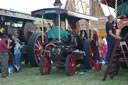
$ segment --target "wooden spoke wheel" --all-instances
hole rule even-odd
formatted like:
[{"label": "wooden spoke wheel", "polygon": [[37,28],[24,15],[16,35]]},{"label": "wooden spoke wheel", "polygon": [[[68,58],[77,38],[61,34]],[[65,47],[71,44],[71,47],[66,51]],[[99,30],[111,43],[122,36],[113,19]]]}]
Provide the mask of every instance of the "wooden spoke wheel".
[{"label": "wooden spoke wheel", "polygon": [[74,56],[73,55],[69,55],[66,59],[65,64],[65,69],[66,73],[68,76],[72,76],[75,75],[76,69],[76,61]]},{"label": "wooden spoke wheel", "polygon": [[28,49],[29,53],[28,51],[29,57],[29,59],[32,66],[38,66],[41,58],[42,55],[43,57],[44,51],[44,43],[42,43],[42,37],[41,33],[33,33],[28,42]]},{"label": "wooden spoke wheel", "polygon": [[83,50],[85,51],[86,55],[83,60],[83,65],[84,63],[85,68],[89,69],[94,67],[97,60],[97,51],[98,53],[95,41],[90,39],[86,39],[84,42]]},{"label": "wooden spoke wheel", "polygon": [[51,69],[51,58],[50,60],[49,56],[45,55],[41,57],[40,63],[39,68],[40,66],[40,71],[41,75],[48,75],[50,73]]}]

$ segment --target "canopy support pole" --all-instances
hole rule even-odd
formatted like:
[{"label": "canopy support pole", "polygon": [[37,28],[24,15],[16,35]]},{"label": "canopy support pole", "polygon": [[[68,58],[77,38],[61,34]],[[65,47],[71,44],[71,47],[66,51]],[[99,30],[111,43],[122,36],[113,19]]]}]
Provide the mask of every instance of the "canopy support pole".
[{"label": "canopy support pole", "polygon": [[66,31],[68,28],[68,21],[69,20],[65,19],[65,25]]},{"label": "canopy support pole", "polygon": [[60,34],[61,36],[60,32],[60,28],[61,30],[60,25],[60,15],[59,13],[58,17],[59,29],[59,42],[61,42],[61,37]]},{"label": "canopy support pole", "polygon": [[44,18],[42,14],[42,43],[44,43],[44,28],[43,30],[44,26]]},{"label": "canopy support pole", "polygon": [[115,17],[117,17],[117,0],[115,0]]}]

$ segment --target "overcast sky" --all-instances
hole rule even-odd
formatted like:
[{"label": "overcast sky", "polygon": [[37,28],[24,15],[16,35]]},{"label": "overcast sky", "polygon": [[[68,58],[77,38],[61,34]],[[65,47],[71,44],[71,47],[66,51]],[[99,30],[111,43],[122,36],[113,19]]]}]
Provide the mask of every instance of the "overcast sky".
[{"label": "overcast sky", "polygon": [[[53,4],[55,1],[56,0],[0,0],[0,8],[7,9],[13,9],[15,11],[24,12],[25,13],[29,13],[30,15],[31,11],[39,9],[44,8],[54,7]],[[61,0],[61,1],[63,5],[64,7],[65,5],[66,0]]]}]

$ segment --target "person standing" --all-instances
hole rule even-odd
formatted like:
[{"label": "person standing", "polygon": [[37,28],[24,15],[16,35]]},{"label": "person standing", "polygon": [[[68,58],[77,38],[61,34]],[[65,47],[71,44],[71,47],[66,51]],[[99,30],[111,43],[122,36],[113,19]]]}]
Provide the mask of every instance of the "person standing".
[{"label": "person standing", "polygon": [[107,50],[107,42],[105,38],[106,37],[102,37],[102,39],[104,47],[102,55],[102,57],[105,61]]},{"label": "person standing", "polygon": [[92,32],[94,32],[93,36],[93,40],[96,42],[97,52],[97,60],[100,61],[101,59],[100,60],[99,49],[99,38],[98,33],[96,29],[94,29],[94,31]]},{"label": "person standing", "polygon": [[[8,62],[9,58],[8,53],[9,43],[10,43],[7,36],[5,35],[4,34],[0,40],[0,61],[2,66],[1,67],[1,76],[2,78],[6,78],[8,75]],[[6,42],[8,39],[8,44],[6,44]]]},{"label": "person standing", "polygon": [[14,59],[15,57],[14,61],[14,65],[18,73],[20,71],[21,67],[20,59],[21,57],[21,50],[20,52],[21,46],[19,42],[21,41],[17,38],[15,40],[14,55],[15,56]]},{"label": "person standing", "polygon": [[115,39],[121,39],[121,37],[120,36],[116,36],[116,29],[113,27],[114,23],[113,24],[114,20],[114,17],[111,15],[109,15],[108,18],[108,22],[106,22],[106,27],[107,39],[108,47],[106,59],[105,58],[106,63],[108,63],[112,54],[113,49],[114,47]]},{"label": "person standing", "polygon": [[9,55],[11,55],[9,59],[9,65],[13,65],[14,63],[14,51],[15,41],[14,41],[16,37],[14,36],[16,35],[11,35],[10,38],[10,42]]},{"label": "person standing", "polygon": [[[15,41],[14,40],[16,39],[15,35],[12,35],[11,38],[10,48],[11,47],[10,49],[12,53],[14,53],[14,51]],[[14,55],[15,54],[13,54],[13,55]]]}]

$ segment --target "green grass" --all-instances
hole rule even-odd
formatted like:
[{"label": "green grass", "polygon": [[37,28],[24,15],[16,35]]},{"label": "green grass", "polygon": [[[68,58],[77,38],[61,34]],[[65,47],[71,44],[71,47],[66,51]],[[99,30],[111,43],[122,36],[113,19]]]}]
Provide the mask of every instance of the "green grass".
[{"label": "green grass", "polygon": [[[32,67],[29,65],[23,65],[22,70],[23,71],[18,73],[14,72],[16,73],[11,73],[8,77],[4,79],[0,78],[0,85],[128,85],[128,70],[121,69],[119,75],[115,77],[113,78],[115,79],[111,79],[108,77],[106,81],[102,81],[103,75],[104,75],[105,67],[102,68],[102,71],[98,72],[94,70],[88,70],[85,74],[81,75],[79,74],[72,76],[66,76],[65,71],[64,69],[59,69],[53,68],[50,74],[51,75],[46,75],[44,76],[40,75],[39,70],[39,68],[37,67]],[[85,70],[81,68],[77,68],[78,71],[83,71]]]}]

